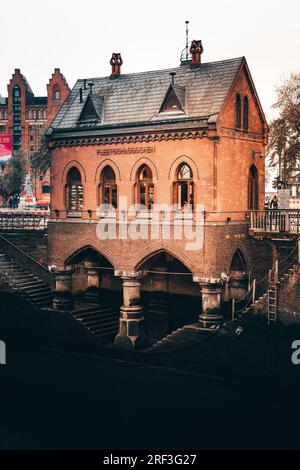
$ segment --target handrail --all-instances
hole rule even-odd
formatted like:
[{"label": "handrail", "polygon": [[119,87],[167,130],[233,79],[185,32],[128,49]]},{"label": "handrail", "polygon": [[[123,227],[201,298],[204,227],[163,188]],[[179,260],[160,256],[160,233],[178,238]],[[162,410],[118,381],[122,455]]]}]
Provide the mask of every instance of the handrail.
[{"label": "handrail", "polygon": [[21,249],[14,244],[9,240],[7,239],[2,235],[0,235],[0,238],[10,245],[19,252],[32,261],[41,268],[49,273],[53,276],[53,272],[51,271],[45,266],[40,263],[35,259],[29,255]]}]

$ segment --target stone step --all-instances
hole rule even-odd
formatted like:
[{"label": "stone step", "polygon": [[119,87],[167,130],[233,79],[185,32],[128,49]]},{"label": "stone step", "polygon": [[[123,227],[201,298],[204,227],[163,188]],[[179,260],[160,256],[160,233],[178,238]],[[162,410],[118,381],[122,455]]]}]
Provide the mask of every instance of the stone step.
[{"label": "stone step", "polygon": [[99,338],[111,338],[116,336],[118,332],[118,328],[111,328],[106,330],[100,329],[102,330],[92,332],[93,335]]},{"label": "stone step", "polygon": [[103,322],[98,322],[93,325],[87,325],[87,328],[91,331],[97,331],[104,328],[114,327],[114,326],[118,327],[118,321],[117,321],[114,319],[111,320]]},{"label": "stone step", "polygon": [[25,283],[19,284],[15,284],[15,285],[21,293],[22,292],[28,291],[29,292],[34,290],[37,288],[49,288],[47,284],[42,281],[34,281],[32,282]]},{"label": "stone step", "polygon": [[53,294],[50,289],[46,289],[48,290],[37,291],[33,293],[30,293],[26,292],[27,296],[34,300],[35,299],[42,298],[40,297],[47,295],[45,296],[51,295],[53,298]]},{"label": "stone step", "polygon": [[86,319],[77,319],[77,321],[79,321],[84,325],[89,325],[96,322],[109,320],[110,319],[117,319],[118,321],[119,317],[114,313],[109,313],[111,314],[104,314],[96,315],[90,318]]},{"label": "stone step", "polygon": [[95,307],[83,312],[81,311],[78,312],[73,314],[73,316],[74,318],[79,320],[91,317],[96,314],[96,315],[101,314],[112,313],[114,312],[114,308],[111,306],[103,306],[105,307],[98,306],[100,307]]}]

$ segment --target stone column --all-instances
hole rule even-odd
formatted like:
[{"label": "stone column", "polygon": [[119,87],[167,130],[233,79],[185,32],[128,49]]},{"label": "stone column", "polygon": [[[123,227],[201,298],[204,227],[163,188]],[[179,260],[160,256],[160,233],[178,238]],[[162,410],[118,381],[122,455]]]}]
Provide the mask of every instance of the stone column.
[{"label": "stone column", "polygon": [[[140,304],[140,292],[141,284],[140,279],[143,275],[140,273],[123,273],[121,276],[123,283],[123,304],[120,310],[119,331],[115,339],[115,347],[121,349],[130,350],[132,351],[146,345],[145,322],[142,312],[143,308]],[[117,271],[115,275],[119,275]]]},{"label": "stone column", "polygon": [[85,300],[93,302],[93,301],[97,303],[99,301],[100,287],[99,270],[95,268],[98,264],[92,261],[85,261],[84,264],[84,269],[86,270],[87,278],[87,287],[86,291],[84,295]]},{"label": "stone column", "polygon": [[53,301],[53,309],[58,310],[71,310],[74,305],[74,301],[72,297],[72,274],[74,271],[72,266],[65,266],[63,267],[56,267],[52,269],[55,275],[55,295]]},{"label": "stone column", "polygon": [[221,312],[221,290],[222,286],[221,282],[200,282],[201,291],[202,297],[202,312],[199,317],[199,321],[200,325],[204,328],[208,328],[214,325],[220,324],[223,320],[223,316]]}]

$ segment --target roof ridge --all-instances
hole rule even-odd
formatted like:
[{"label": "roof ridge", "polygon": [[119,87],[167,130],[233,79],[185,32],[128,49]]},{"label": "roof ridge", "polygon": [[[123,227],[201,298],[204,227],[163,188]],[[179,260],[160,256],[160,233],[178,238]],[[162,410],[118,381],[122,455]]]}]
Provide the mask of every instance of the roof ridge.
[{"label": "roof ridge", "polygon": [[[154,69],[146,71],[140,72],[122,73],[119,78],[135,75],[143,75],[151,73],[166,72],[174,70],[182,70],[186,69],[186,65],[178,65],[180,66],[161,69]],[[188,69],[192,72],[197,71],[201,68],[201,66],[208,65],[212,65],[237,61],[241,61],[246,58],[244,57],[246,56],[241,56],[233,58],[210,62],[205,62],[201,63],[199,68],[192,69]],[[104,79],[109,79],[111,75],[106,75],[104,76],[79,78],[76,83],[79,82],[91,80]]]}]

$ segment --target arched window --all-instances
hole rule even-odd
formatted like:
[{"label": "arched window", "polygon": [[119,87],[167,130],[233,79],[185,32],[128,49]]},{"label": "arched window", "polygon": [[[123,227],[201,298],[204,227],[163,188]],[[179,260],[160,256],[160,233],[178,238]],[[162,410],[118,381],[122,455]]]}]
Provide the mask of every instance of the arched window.
[{"label": "arched window", "polygon": [[67,183],[65,193],[65,198],[66,208],[71,211],[81,211],[83,208],[83,189],[81,175],[77,168],[74,167],[69,170],[67,177]]},{"label": "arched window", "polygon": [[194,207],[194,189],[193,174],[191,168],[186,163],[182,163],[178,168],[176,174],[176,180],[174,186],[173,203],[178,205],[182,208],[189,206],[193,209]]},{"label": "arched window", "polygon": [[42,189],[42,193],[47,194],[51,193],[50,192],[50,185],[46,183],[44,185],[43,183]]},{"label": "arched window", "polygon": [[230,272],[246,272],[246,263],[243,255],[239,249],[237,249],[232,259],[230,268]]},{"label": "arched window", "polygon": [[58,84],[55,84],[53,88],[53,102],[59,103],[61,98],[60,92],[60,88]]},{"label": "arched window", "polygon": [[43,110],[42,113],[42,118],[45,119],[46,119],[46,110]]},{"label": "arched window", "polygon": [[106,166],[101,173],[99,191],[99,200],[101,204],[108,204],[117,209],[117,190],[116,179],[115,174],[113,170],[110,166]]},{"label": "arched window", "polygon": [[259,194],[258,177],[258,173],[257,169],[255,165],[252,165],[249,172],[248,185],[248,209],[251,210],[258,210],[259,200]]},{"label": "arched window", "polygon": [[247,96],[245,96],[244,99],[243,116],[243,127],[245,131],[248,131],[249,123],[249,101]]},{"label": "arched window", "polygon": [[147,165],[142,165],[139,169],[137,173],[136,190],[136,203],[137,203],[146,207],[146,209],[151,209],[154,203],[154,185],[152,181],[152,173],[150,169]]},{"label": "arched window", "polygon": [[241,98],[239,94],[236,95],[235,106],[235,125],[236,129],[241,129]]},{"label": "arched window", "polygon": [[21,91],[19,86],[17,84],[15,87],[14,85],[13,92],[13,101],[14,105],[16,103],[20,103],[21,99]]}]

